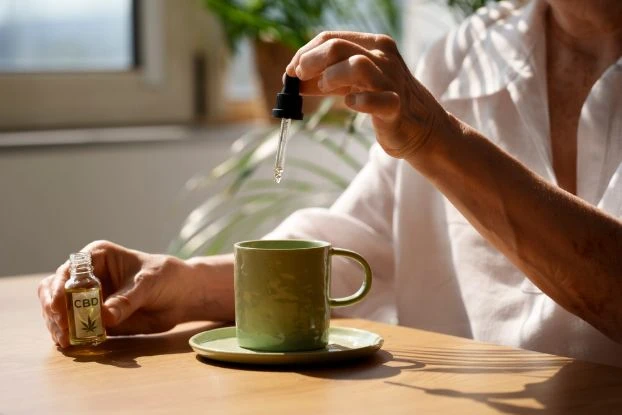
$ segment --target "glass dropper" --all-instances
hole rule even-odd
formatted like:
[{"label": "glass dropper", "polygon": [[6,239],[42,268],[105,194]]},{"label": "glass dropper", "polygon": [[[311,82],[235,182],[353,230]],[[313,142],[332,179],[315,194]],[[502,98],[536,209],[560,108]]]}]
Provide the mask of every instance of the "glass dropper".
[{"label": "glass dropper", "polygon": [[274,179],[276,183],[280,183],[283,173],[284,169],[285,153],[287,141],[288,131],[291,121],[291,119],[287,118],[283,118],[281,121],[281,125],[280,129],[278,146],[276,156],[274,171]]},{"label": "glass dropper", "polygon": [[300,87],[300,79],[286,75],[283,90],[277,96],[276,105],[272,112],[273,117],[281,118],[281,125],[274,169],[274,181],[279,184],[283,176],[285,156],[289,127],[292,119],[298,120],[302,120],[303,116],[302,109],[302,98],[299,93]]}]

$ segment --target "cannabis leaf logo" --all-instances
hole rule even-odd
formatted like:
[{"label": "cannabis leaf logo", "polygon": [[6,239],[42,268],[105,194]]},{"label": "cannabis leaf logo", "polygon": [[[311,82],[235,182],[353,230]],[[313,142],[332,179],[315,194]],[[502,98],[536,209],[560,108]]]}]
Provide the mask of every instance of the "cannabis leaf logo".
[{"label": "cannabis leaf logo", "polygon": [[82,322],[82,329],[88,332],[94,332],[97,327],[96,321],[92,320],[91,319],[89,315],[87,322]]}]

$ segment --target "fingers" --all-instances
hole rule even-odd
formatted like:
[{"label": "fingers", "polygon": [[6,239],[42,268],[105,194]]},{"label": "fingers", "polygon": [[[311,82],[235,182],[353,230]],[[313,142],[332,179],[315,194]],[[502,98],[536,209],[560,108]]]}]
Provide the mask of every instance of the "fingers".
[{"label": "fingers", "polygon": [[144,272],[139,272],[134,279],[130,280],[118,291],[107,298],[104,304],[104,319],[107,326],[114,327],[119,325],[137,310],[144,305],[146,296],[148,289],[147,285],[152,281],[149,275]]},{"label": "fingers", "polygon": [[62,347],[66,347],[69,345],[68,334],[68,329],[65,317],[57,314],[53,317],[51,317],[43,311],[42,315],[53,342],[58,345]]},{"label": "fingers", "polygon": [[301,94],[307,96],[318,96],[335,95],[344,96],[348,94],[352,91],[352,88],[346,87],[334,89],[328,92],[325,92],[319,89],[319,85],[320,77],[317,77],[310,80],[301,82],[300,91]]},{"label": "fingers", "polygon": [[115,327],[106,330],[111,335],[124,335],[145,334],[158,333],[166,331],[174,327],[175,324],[162,318],[161,316],[139,310]]},{"label": "fingers", "polygon": [[[319,76],[306,81],[301,81],[300,86],[300,94],[307,96],[311,95],[315,96],[330,95],[346,95],[351,92],[349,88],[345,88],[332,91],[328,94],[325,93],[319,90],[318,83],[320,78]],[[283,73],[282,79],[282,83],[285,84],[285,79],[286,73]]]},{"label": "fingers", "polygon": [[298,76],[296,69],[299,66],[301,57],[306,53],[332,39],[341,39],[360,46],[366,49],[371,49],[375,47],[379,41],[381,41],[387,36],[365,33],[337,31],[327,31],[319,34],[304,46],[298,50],[287,67],[286,69],[286,73],[291,76]]},{"label": "fingers", "polygon": [[69,277],[69,261],[67,261],[58,268],[54,277],[51,282],[49,291],[49,305],[50,313],[54,321],[54,334],[56,339],[56,343],[62,347],[69,347],[68,321],[65,294],[65,283]]},{"label": "fingers", "polygon": [[[107,279],[121,274],[120,269],[121,263],[117,260],[118,256],[117,254],[126,249],[121,246],[108,241],[98,240],[90,243],[80,250],[83,252],[90,252],[92,261],[93,273],[101,279]],[[103,285],[106,281],[102,281]]]},{"label": "fingers", "polygon": [[381,70],[371,59],[363,55],[354,55],[345,60],[328,67],[320,77],[318,81],[318,87],[321,92],[326,93],[332,93],[333,90],[349,88],[357,91],[378,91],[388,89],[389,87]]},{"label": "fingers", "polygon": [[64,263],[57,271],[57,274],[49,276],[40,282],[38,289],[38,294],[42,310],[42,314],[47,327],[54,342],[62,347],[67,347],[69,344],[68,337],[67,314],[65,303],[64,288],[64,284],[68,277],[68,263]]},{"label": "fingers", "polygon": [[91,253],[93,271],[95,275],[100,281],[102,285],[104,297],[106,297],[114,292],[123,285],[126,278],[133,277],[142,265],[140,257],[140,252],[128,249],[120,245],[104,240],[100,240],[89,243],[81,251],[87,251]]},{"label": "fingers", "polygon": [[399,55],[394,41],[389,37],[384,35],[350,32],[323,32],[298,51],[287,68],[287,74],[296,76],[302,80],[301,87],[301,93],[305,95],[347,95],[354,92],[380,91],[384,90],[389,91],[396,90],[390,86],[395,71],[394,58]]},{"label": "fingers", "polygon": [[61,345],[60,339],[62,341],[64,336],[62,331],[55,322],[55,321],[51,319],[44,316],[44,319],[46,323],[47,328],[49,332],[53,342],[58,345]]},{"label": "fingers", "polygon": [[56,271],[55,275],[51,277],[51,279],[48,285],[49,289],[48,289],[50,312],[54,314],[66,314],[66,308],[64,290],[65,283],[69,279],[70,269],[69,261],[65,261]]},{"label": "fingers", "polygon": [[364,55],[354,55],[325,69],[321,75],[301,83],[301,93],[304,95],[337,95],[344,96],[356,91],[378,91],[390,88],[388,84],[385,76],[379,67],[368,57]]},{"label": "fingers", "polygon": [[332,39],[302,54],[296,68],[296,76],[304,81],[318,76],[327,68],[337,63],[345,60],[354,55],[361,55],[371,57],[371,53],[366,49],[357,44],[344,39]]},{"label": "fingers", "polygon": [[383,91],[379,92],[363,92],[350,94],[346,96],[345,103],[354,110],[365,113],[369,113],[382,120],[388,122],[395,120],[399,116],[400,110],[400,99],[397,93],[390,91]]}]

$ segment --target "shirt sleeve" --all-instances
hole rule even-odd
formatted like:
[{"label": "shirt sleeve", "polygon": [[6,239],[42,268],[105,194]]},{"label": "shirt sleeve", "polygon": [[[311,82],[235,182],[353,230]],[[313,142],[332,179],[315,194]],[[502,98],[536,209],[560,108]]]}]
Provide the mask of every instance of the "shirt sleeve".
[{"label": "shirt sleeve", "polygon": [[[393,227],[396,168],[398,161],[387,156],[376,143],[370,151],[370,159],[345,191],[329,209],[313,208],[300,210],[291,215],[272,232],[264,238],[269,239],[314,239],[328,241],[335,247],[349,249],[359,253],[369,262],[373,273],[372,289],[364,300],[355,305],[334,310],[338,316],[363,317],[380,321],[391,322],[395,321]],[[336,256],[332,261],[331,297],[342,297],[356,292],[363,281],[363,270],[356,262]]]}]

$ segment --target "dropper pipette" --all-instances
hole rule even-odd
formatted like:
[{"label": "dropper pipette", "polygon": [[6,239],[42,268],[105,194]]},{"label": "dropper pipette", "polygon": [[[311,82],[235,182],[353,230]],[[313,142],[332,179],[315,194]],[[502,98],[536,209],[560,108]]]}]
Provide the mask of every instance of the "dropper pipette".
[{"label": "dropper pipette", "polygon": [[289,127],[292,119],[299,120],[303,120],[302,105],[302,98],[299,93],[300,87],[300,79],[286,75],[283,90],[277,94],[276,106],[272,111],[273,117],[282,118],[274,170],[274,178],[276,183],[280,183],[283,176],[285,156]]}]

